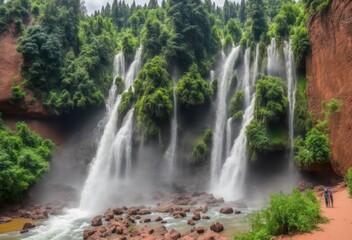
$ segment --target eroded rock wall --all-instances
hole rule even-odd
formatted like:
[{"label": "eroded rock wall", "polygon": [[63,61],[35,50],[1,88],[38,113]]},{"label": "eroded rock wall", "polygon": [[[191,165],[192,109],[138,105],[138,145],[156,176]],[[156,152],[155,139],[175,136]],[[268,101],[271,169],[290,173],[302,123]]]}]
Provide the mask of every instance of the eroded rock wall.
[{"label": "eroded rock wall", "polygon": [[309,31],[309,36],[312,47],[311,55],[308,56],[307,63],[308,92],[309,106],[315,118],[321,117],[322,105],[323,99],[328,101],[334,98],[339,99],[343,101],[343,106],[340,113],[334,114],[330,121],[330,137],[332,153],[332,165],[334,169],[338,174],[343,175],[349,167],[352,167],[352,0],[332,0],[331,5],[326,9],[312,17],[308,25]]}]

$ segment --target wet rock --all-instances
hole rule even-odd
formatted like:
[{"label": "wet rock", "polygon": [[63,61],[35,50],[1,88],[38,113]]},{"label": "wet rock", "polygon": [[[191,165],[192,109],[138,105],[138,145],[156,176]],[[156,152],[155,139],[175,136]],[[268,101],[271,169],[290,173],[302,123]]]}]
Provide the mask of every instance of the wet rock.
[{"label": "wet rock", "polygon": [[139,222],[142,223],[146,223],[151,222],[151,219],[149,218],[144,218]]},{"label": "wet rock", "polygon": [[10,217],[0,217],[0,224],[10,222],[12,221],[12,218]]},{"label": "wet rock", "polygon": [[192,231],[190,232],[186,235],[185,233],[185,237],[188,237],[188,239],[198,239],[199,235],[196,231]]},{"label": "wet rock", "polygon": [[133,217],[138,220],[139,219],[141,219],[141,216],[140,215],[137,215]]},{"label": "wet rock", "polygon": [[115,215],[122,215],[124,213],[123,210],[119,208],[116,208],[112,210]]},{"label": "wet rock", "polygon": [[130,207],[129,209],[128,207],[127,213],[130,215],[137,215],[140,210],[139,208],[134,207]]},{"label": "wet rock", "polygon": [[200,234],[204,233],[205,231],[204,227],[200,226],[198,226],[194,228],[195,231]]},{"label": "wet rock", "polygon": [[163,220],[159,223],[164,224],[168,223],[167,222],[166,220]]},{"label": "wet rock", "polygon": [[136,237],[140,235],[139,231],[135,230],[130,233],[130,237]]},{"label": "wet rock", "polygon": [[224,207],[220,209],[220,213],[225,214],[229,214],[233,213],[233,208],[229,207]]},{"label": "wet rock", "polygon": [[187,221],[188,226],[189,225],[193,225],[191,226],[195,225],[195,224],[194,220],[190,219]]},{"label": "wet rock", "polygon": [[35,224],[31,223],[25,223],[22,228],[22,230],[28,230],[35,227]]},{"label": "wet rock", "polygon": [[162,221],[163,219],[163,218],[159,216],[154,219],[155,222]]},{"label": "wet rock", "polygon": [[140,215],[146,215],[151,214],[151,211],[147,209],[142,209],[137,213]]},{"label": "wet rock", "polygon": [[201,219],[210,219],[210,217],[206,215],[201,217],[203,218]]},{"label": "wet rock", "polygon": [[207,231],[201,235],[196,239],[199,240],[228,240],[228,238],[224,237],[223,237],[217,233],[216,233],[212,231]]},{"label": "wet rock", "polygon": [[187,216],[187,214],[185,212],[181,211],[174,211],[173,214],[174,218],[183,218]]},{"label": "wet rock", "polygon": [[105,221],[109,221],[114,218],[114,214],[113,210],[109,209],[104,213],[104,217]]},{"label": "wet rock", "polygon": [[153,229],[149,227],[146,226],[142,228],[140,232],[142,233],[140,234],[146,234],[150,235],[150,234],[154,233],[154,229]]},{"label": "wet rock", "polygon": [[313,188],[313,185],[310,183],[306,181],[300,181],[297,185],[296,187],[298,187],[296,188],[302,192],[306,190],[306,189]]},{"label": "wet rock", "polygon": [[233,211],[236,213],[234,214],[241,214],[241,212],[242,211],[238,210]]},{"label": "wet rock", "polygon": [[193,220],[197,221],[201,219],[201,218],[200,214],[194,214],[196,215],[192,216],[192,220]]},{"label": "wet rock", "polygon": [[211,230],[217,233],[223,231],[224,229],[223,225],[221,223],[217,222],[213,223],[210,227]]},{"label": "wet rock", "polygon": [[94,226],[101,226],[102,224],[102,216],[99,215],[99,216],[94,217],[92,220],[91,225]]},{"label": "wet rock", "polygon": [[180,238],[181,238],[181,236],[180,232],[177,231],[173,229],[171,231],[165,234],[165,239],[170,240],[176,240]]},{"label": "wet rock", "polygon": [[154,228],[154,231],[156,235],[164,235],[168,232],[165,226],[161,225],[163,226],[161,226]]},{"label": "wet rock", "polygon": [[83,232],[83,238],[86,239],[91,236],[95,233],[97,232],[97,228],[94,227],[94,228],[85,229]]}]

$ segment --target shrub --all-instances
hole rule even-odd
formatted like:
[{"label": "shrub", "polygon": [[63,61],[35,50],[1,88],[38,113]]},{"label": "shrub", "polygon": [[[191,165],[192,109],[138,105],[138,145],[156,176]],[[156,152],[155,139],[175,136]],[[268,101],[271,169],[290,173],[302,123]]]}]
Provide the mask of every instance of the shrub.
[{"label": "shrub", "polygon": [[5,126],[0,119],[0,203],[12,203],[20,201],[23,193],[25,191],[39,179],[49,168],[49,163],[48,161],[50,157],[53,145],[52,141],[45,140],[29,129],[25,123],[17,123],[15,131],[12,131]]},{"label": "shrub", "polygon": [[15,102],[17,103],[23,101],[26,94],[25,90],[23,89],[21,85],[15,85],[13,86],[12,87],[12,91],[11,102]]},{"label": "shrub", "polygon": [[319,127],[313,127],[307,134],[305,139],[300,138],[296,139],[295,143],[296,153],[295,158],[297,162],[303,165],[308,165],[316,163],[322,164],[328,162],[330,157],[329,140],[328,135],[320,130]]},{"label": "shrub", "polygon": [[348,188],[348,191],[351,198],[352,196],[352,168],[349,168],[346,175],[345,181]]},{"label": "shrub", "polygon": [[268,136],[267,130],[263,124],[256,120],[252,120],[251,122],[246,128],[247,143],[250,151],[253,153],[255,152],[264,153],[270,150],[272,145],[272,144]]},{"label": "shrub", "polygon": [[276,122],[281,119],[286,113],[288,102],[285,92],[286,90],[286,83],[279,78],[266,76],[264,76],[260,79],[259,79],[256,85],[255,114],[255,119],[262,122],[267,124]]},{"label": "shrub", "polygon": [[257,212],[252,213],[247,218],[251,226],[251,231],[241,234],[235,235],[235,240],[254,240],[252,239],[269,240],[273,236],[284,234],[293,234],[299,232],[309,232],[318,226],[316,224],[327,221],[321,215],[321,211],[319,202],[315,196],[313,191],[309,190],[304,193],[300,193],[296,188],[288,195],[281,193],[271,195],[268,206]]},{"label": "shrub", "polygon": [[196,106],[201,105],[206,103],[210,100],[211,94],[211,90],[208,84],[201,76],[198,71],[197,65],[193,64],[189,70],[178,82],[176,90],[177,98],[181,105],[187,108]]},{"label": "shrub", "polygon": [[209,128],[207,128],[204,132],[202,138],[197,140],[194,147],[193,146],[192,155],[192,162],[193,164],[197,164],[199,163],[206,158],[208,153],[209,153],[209,149],[211,145],[212,141],[212,130]]},{"label": "shrub", "polygon": [[241,91],[236,91],[232,97],[230,103],[228,113],[229,116],[233,116],[238,113],[238,112],[243,110],[244,104],[244,92],[243,90]]}]

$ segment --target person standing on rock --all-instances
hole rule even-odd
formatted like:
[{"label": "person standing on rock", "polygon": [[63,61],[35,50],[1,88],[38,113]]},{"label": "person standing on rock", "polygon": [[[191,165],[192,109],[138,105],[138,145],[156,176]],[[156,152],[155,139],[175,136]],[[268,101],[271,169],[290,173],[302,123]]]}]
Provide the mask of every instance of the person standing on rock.
[{"label": "person standing on rock", "polygon": [[330,188],[329,193],[330,202],[332,209],[333,207],[333,194]]},{"label": "person standing on rock", "polygon": [[326,207],[329,207],[329,191],[327,187],[325,187],[324,191],[324,195]]}]

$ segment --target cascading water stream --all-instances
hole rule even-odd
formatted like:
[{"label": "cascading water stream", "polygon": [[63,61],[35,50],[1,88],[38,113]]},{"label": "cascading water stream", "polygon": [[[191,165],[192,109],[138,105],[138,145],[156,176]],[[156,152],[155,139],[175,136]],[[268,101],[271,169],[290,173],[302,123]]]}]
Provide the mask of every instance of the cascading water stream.
[{"label": "cascading water stream", "polygon": [[175,161],[176,157],[177,139],[177,107],[176,88],[176,82],[174,82],[173,95],[173,100],[174,104],[173,108],[173,116],[171,124],[171,140],[169,145],[164,155],[164,158],[167,162],[169,169],[169,176],[173,176]]},{"label": "cascading water stream", "polygon": [[[250,92],[252,87],[253,82],[250,73],[250,48],[247,48],[245,52],[244,59],[244,64],[245,72],[244,72],[242,88],[245,93],[245,109],[243,117],[243,121],[240,132],[235,140],[231,150],[230,155],[226,159],[221,171],[218,185],[214,192],[215,194],[223,197],[227,201],[231,200],[235,200],[242,197],[243,186],[246,169],[247,153],[247,146],[245,130],[246,128],[253,118],[254,106],[254,98]],[[255,75],[258,73],[254,73]]]},{"label": "cascading water stream", "polygon": [[270,45],[267,48],[267,71],[268,75],[273,76],[277,76],[279,75],[280,65],[279,53],[277,47],[276,39],[272,37]]},{"label": "cascading water stream", "polygon": [[[100,210],[108,207],[107,199],[114,200],[114,198],[106,194],[107,186],[111,184],[116,184],[120,179],[121,170],[119,172],[120,161],[124,158],[126,162],[126,170],[130,172],[131,160],[131,149],[132,125],[125,126],[133,122],[127,120],[132,119],[132,112],[127,114],[120,130],[117,132],[118,114],[118,110],[121,100],[121,95],[117,96],[111,112],[107,111],[108,117],[97,151],[96,155],[91,164],[88,176],[84,185],[81,195],[80,208],[92,212]],[[128,71],[124,80],[126,90],[131,86],[139,71],[141,59],[141,49],[139,49],[136,54],[135,59],[132,63]],[[111,166],[114,166],[116,171],[108,173]],[[130,132],[126,133],[125,129],[130,129]]]},{"label": "cascading water stream", "polygon": [[232,123],[233,125],[232,117],[230,117],[229,119],[228,117],[226,128],[226,156],[229,156],[231,150],[232,138]]},{"label": "cascading water stream", "polygon": [[286,69],[287,87],[288,85],[287,96],[289,104],[289,124],[288,122],[289,127],[290,149],[289,159],[290,161],[290,170],[294,169],[293,156],[294,132],[294,119],[295,103],[296,83],[295,62],[290,42],[285,41],[284,44],[284,53]]},{"label": "cascading water stream", "polygon": [[225,128],[227,113],[227,103],[226,103],[228,91],[229,88],[235,62],[239,55],[240,51],[240,47],[235,47],[237,48],[233,48],[230,54],[226,59],[223,66],[224,66],[221,72],[218,90],[217,93],[217,106],[215,126],[214,130],[213,139],[213,147],[211,155],[211,188],[216,187],[217,182],[221,167],[223,155],[223,140]]}]

